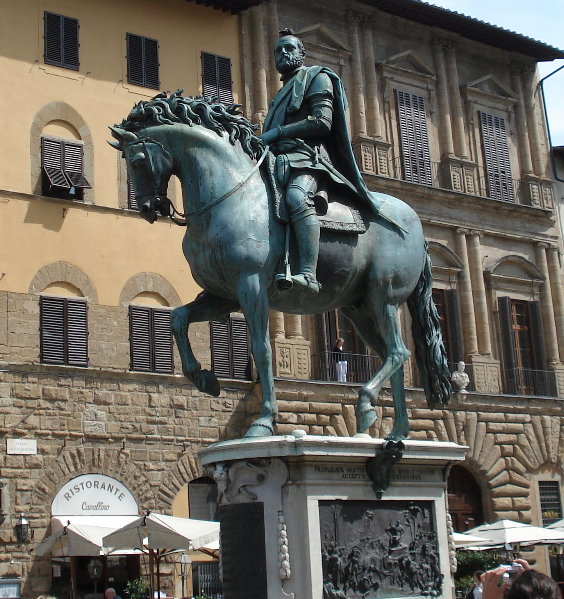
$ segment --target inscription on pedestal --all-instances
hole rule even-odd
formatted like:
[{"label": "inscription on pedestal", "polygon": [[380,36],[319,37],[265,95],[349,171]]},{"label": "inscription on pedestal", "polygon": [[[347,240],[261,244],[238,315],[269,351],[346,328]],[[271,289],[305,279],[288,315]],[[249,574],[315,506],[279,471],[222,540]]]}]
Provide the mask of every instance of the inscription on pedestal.
[{"label": "inscription on pedestal", "polygon": [[266,557],[264,519],[264,504],[260,502],[220,506],[220,531],[222,554],[223,586],[223,595],[225,599],[266,599],[267,593]]},{"label": "inscription on pedestal", "polygon": [[319,506],[324,598],[344,597],[348,599],[373,599],[377,597],[436,596],[441,595],[442,577],[439,560],[438,545],[431,501],[362,501],[330,500],[319,502]]}]

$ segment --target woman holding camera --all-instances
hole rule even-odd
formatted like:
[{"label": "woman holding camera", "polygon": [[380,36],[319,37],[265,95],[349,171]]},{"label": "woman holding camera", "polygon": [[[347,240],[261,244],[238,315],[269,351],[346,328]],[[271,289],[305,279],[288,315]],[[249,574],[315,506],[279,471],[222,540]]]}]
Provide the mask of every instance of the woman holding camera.
[{"label": "woman holding camera", "polygon": [[556,582],[549,577],[531,568],[526,560],[517,559],[510,567],[502,566],[488,571],[481,575],[482,585],[482,599],[562,599],[560,590]]}]

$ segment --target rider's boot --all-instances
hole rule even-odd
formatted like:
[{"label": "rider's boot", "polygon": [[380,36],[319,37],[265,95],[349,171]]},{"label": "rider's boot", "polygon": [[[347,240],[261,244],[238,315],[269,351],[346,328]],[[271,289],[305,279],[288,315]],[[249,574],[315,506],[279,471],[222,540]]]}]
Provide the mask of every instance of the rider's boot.
[{"label": "rider's boot", "polygon": [[292,276],[292,281],[295,286],[305,290],[313,294],[317,294],[321,288],[316,278],[316,272],[319,250],[320,227],[318,218],[316,214],[309,214],[293,222],[293,228],[297,241],[299,256],[299,264],[300,268],[299,273]]}]

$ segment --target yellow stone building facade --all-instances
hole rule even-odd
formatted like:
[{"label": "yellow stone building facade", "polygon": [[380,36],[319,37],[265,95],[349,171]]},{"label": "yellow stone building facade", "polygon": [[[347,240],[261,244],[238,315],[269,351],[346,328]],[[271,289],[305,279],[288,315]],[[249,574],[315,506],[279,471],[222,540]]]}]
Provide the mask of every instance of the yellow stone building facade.
[{"label": "yellow stone building facade", "polygon": [[[195,457],[210,442],[239,436],[257,408],[260,386],[246,380],[248,371],[221,370],[212,337],[226,332],[201,323],[191,331],[191,341],[203,366],[230,373],[219,399],[201,395],[180,375],[179,360],[158,334],[166,309],[192,300],[198,291],[181,253],[182,229],[164,219],[150,226],[131,208],[126,171],[119,155],[107,145],[108,126],[124,118],[135,102],[182,87],[187,95],[225,89],[219,72],[228,73],[229,91],[251,120],[260,124],[280,83],[270,53],[281,27],[292,27],[304,41],[308,63],[331,66],[343,79],[350,103],[349,116],[355,151],[369,188],[399,196],[415,208],[423,220],[433,259],[435,286],[452,364],[464,359],[470,378],[469,393],[456,393],[448,410],[427,410],[413,364],[405,368],[413,438],[459,442],[469,446],[468,458],[449,483],[455,529],[504,517],[538,524],[562,514],[564,358],[564,299],[561,268],[562,243],[542,106],[537,87],[535,62],[563,57],[564,52],[416,1],[212,1],[209,7],[183,0],[6,1],[0,9],[5,24],[0,62],[3,159],[0,164],[0,430],[6,441],[0,452],[0,540],[6,549],[0,556],[0,584],[27,599],[44,592],[69,593],[69,581],[82,579],[75,598],[95,591],[85,569],[93,556],[70,563],[36,555],[37,544],[54,531],[52,517],[68,515],[59,506],[68,484],[101,475],[126,488],[140,514],[149,509],[177,515],[195,514],[196,483],[209,490]],[[279,434],[301,428],[312,434],[353,435],[357,382],[375,362],[337,314],[305,319],[272,312],[270,326],[280,403]],[[336,335],[346,336],[351,354],[348,383],[336,383],[326,360]],[[180,566],[173,559],[162,566],[164,591],[181,596]],[[386,435],[393,414],[389,394],[384,391],[373,435]],[[104,562],[101,582],[123,589],[110,560]],[[22,543],[15,532],[21,513],[30,524],[34,537]],[[533,554],[544,571],[557,566],[544,549]],[[229,337],[228,360],[242,337]],[[402,314],[402,327],[410,345],[408,313]],[[240,319],[234,314],[228,334],[240,329]],[[178,200],[180,190],[172,186],[168,196]],[[200,587],[188,578],[186,592]]]}]

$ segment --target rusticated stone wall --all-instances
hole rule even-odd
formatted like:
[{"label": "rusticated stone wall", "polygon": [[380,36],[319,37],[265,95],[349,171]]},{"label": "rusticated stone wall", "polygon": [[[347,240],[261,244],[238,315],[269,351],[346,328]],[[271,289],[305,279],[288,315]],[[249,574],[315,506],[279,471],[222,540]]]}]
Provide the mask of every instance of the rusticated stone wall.
[{"label": "rusticated stone wall", "polygon": [[[24,578],[24,598],[50,589],[50,560],[34,557],[33,548],[47,533],[51,502],[62,485],[74,476],[90,472],[103,473],[121,480],[135,496],[141,508],[169,512],[174,498],[186,483],[202,474],[196,460],[198,449],[214,441],[241,436],[259,406],[259,386],[237,381],[224,381],[220,398],[205,397],[179,376],[148,375],[101,370],[0,363],[0,434],[4,437],[37,439],[38,455],[1,455],[0,480],[8,485],[7,517],[0,525],[0,542],[7,548],[0,556],[0,576],[14,575]],[[427,410],[421,390],[407,391],[412,430],[410,438],[459,442],[469,447],[466,465],[482,486],[487,519],[507,518],[538,523],[539,511],[534,482],[537,474],[561,477],[564,434],[561,400],[520,398],[507,396],[488,397],[476,394],[456,395],[447,410]],[[346,436],[355,434],[354,413],[357,386],[277,380],[280,415],[277,433],[286,434],[299,427],[311,434]],[[379,420],[370,433],[383,437],[391,429],[393,413],[390,395],[385,390],[378,411]],[[13,527],[20,511],[28,516],[36,535],[30,545],[16,545]]]}]

